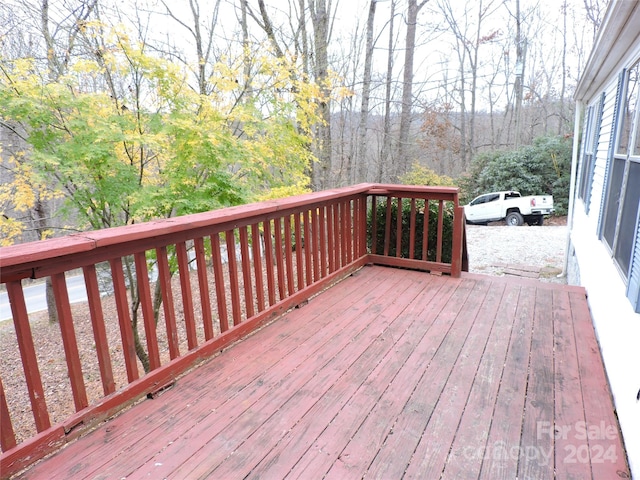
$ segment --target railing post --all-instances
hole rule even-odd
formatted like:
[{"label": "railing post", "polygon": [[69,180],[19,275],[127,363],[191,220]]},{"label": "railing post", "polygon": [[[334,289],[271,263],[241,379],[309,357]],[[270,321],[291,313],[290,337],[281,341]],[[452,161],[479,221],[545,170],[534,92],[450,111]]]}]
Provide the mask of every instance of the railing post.
[{"label": "railing post", "polygon": [[461,276],[462,267],[464,227],[464,208],[460,206],[456,206],[454,209],[453,230],[453,243],[452,248],[451,271],[451,276],[457,278]]}]

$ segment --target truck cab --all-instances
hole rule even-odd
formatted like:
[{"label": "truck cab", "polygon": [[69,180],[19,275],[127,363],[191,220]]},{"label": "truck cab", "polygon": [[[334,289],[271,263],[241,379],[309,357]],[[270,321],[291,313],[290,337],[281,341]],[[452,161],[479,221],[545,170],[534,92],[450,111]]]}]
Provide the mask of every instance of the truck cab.
[{"label": "truck cab", "polygon": [[524,223],[531,225],[542,225],[544,216],[553,213],[553,197],[549,195],[522,197],[518,191],[501,191],[480,195],[464,207],[466,222],[473,224],[484,224],[505,219],[507,224],[513,226],[518,226]]}]

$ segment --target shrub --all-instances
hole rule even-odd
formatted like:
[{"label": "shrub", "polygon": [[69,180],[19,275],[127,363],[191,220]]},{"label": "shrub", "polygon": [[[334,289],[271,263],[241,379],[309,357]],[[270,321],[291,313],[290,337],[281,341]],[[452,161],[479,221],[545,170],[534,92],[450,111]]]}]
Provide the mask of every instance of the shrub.
[{"label": "shrub", "polygon": [[455,186],[455,182],[452,178],[445,175],[439,175],[435,172],[427,167],[421,165],[417,163],[414,163],[411,170],[407,173],[400,177],[400,183],[407,185],[441,186]]},{"label": "shrub", "polygon": [[[452,253],[453,225],[453,202],[445,202],[443,212],[442,262],[450,264]],[[436,262],[436,257],[438,212],[438,201],[430,201],[429,206],[428,245],[427,260]],[[383,254],[386,229],[386,200],[378,199],[376,214],[376,251],[371,253]],[[409,258],[411,210],[410,200],[406,199],[402,202],[402,225],[401,258]],[[416,200],[416,230],[414,254],[414,259],[422,259],[424,217],[423,213],[425,206],[424,200]],[[393,199],[391,209],[391,220],[389,256],[396,256],[398,201]],[[368,247],[372,249],[373,228],[372,213],[370,209],[368,216]]]},{"label": "shrub", "polygon": [[511,190],[519,191],[523,195],[553,194],[556,214],[565,215],[568,207],[572,141],[563,137],[539,137],[530,145],[514,150],[483,153],[475,157],[468,172],[461,182],[464,204],[480,194],[494,191]]}]

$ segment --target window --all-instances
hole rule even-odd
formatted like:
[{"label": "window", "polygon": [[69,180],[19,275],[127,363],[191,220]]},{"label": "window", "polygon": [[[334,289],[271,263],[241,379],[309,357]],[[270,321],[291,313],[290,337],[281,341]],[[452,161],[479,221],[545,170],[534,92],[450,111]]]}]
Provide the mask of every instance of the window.
[{"label": "window", "polygon": [[602,212],[602,239],[610,250],[613,258],[628,286],[627,296],[631,299],[635,309],[640,308],[640,285],[635,280],[636,273],[640,268],[640,253],[636,250],[640,247],[638,242],[640,197],[640,61],[631,67],[623,78],[618,104],[619,113],[614,119],[615,142],[610,154],[606,179],[607,190]]}]

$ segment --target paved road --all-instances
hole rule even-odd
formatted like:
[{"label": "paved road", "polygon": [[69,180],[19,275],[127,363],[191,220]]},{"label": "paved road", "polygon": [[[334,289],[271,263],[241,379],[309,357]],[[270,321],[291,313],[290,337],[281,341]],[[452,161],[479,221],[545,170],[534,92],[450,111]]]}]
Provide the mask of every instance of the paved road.
[{"label": "paved road", "polygon": [[[32,313],[47,310],[44,283],[24,287],[25,301],[28,313]],[[67,286],[69,293],[70,303],[78,303],[87,301],[87,295],[83,275],[78,275],[67,278]],[[9,300],[6,292],[0,292],[0,321],[8,320],[12,319]],[[226,245],[221,245],[221,255],[222,263],[227,263],[227,250]],[[191,269],[196,269],[193,250],[189,250],[188,254],[191,261]],[[157,272],[154,266],[151,272],[151,282],[156,280]],[[239,245],[236,245],[236,258],[240,258],[241,253]]]},{"label": "paved road", "polygon": [[[46,310],[47,306],[46,307],[45,287],[44,283],[29,286],[24,288],[25,301],[28,313],[32,313],[40,311]],[[83,277],[79,275],[67,278],[67,286],[71,303],[77,303],[87,301],[87,295]],[[0,321],[12,319],[12,315],[7,292],[0,292]]]}]

